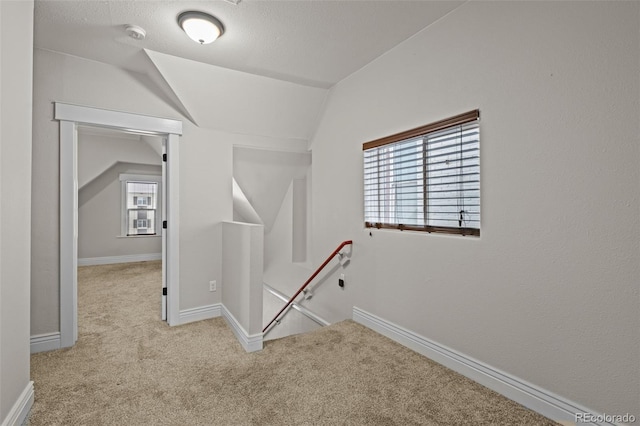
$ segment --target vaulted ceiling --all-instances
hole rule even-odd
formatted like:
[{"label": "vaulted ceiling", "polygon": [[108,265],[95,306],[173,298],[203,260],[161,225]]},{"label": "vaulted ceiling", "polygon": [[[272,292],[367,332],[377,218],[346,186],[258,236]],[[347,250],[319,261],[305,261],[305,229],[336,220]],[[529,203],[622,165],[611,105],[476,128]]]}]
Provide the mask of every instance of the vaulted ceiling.
[{"label": "vaulted ceiling", "polygon": [[[115,65],[128,70],[145,73],[149,64],[143,53],[144,49],[231,69],[317,87],[328,88],[459,6],[463,1],[371,1],[361,0],[335,1],[313,0],[291,1],[253,0],[173,1],[140,0],[134,1],[112,0],[105,1],[37,0],[35,10],[35,46]],[[213,44],[199,45],[189,40],[176,23],[177,15],[186,10],[199,10],[212,14],[222,21],[226,30],[224,35]],[[143,41],[128,37],[124,29],[127,24],[134,24],[146,29],[147,35]]]},{"label": "vaulted ceiling", "polygon": [[[148,81],[144,86],[160,95],[172,108],[200,127],[291,142],[302,150],[307,146],[321,118],[328,89],[461,5],[462,1],[296,0],[290,1],[248,0],[183,1],[134,0],[35,0],[34,44],[36,48],[101,62],[135,74],[135,81],[145,75]],[[177,24],[177,15],[187,10],[198,10],[214,15],[225,25],[225,33],[212,44],[200,45],[192,41]],[[129,37],[125,29],[130,23],[146,30],[146,38],[139,40]]]}]

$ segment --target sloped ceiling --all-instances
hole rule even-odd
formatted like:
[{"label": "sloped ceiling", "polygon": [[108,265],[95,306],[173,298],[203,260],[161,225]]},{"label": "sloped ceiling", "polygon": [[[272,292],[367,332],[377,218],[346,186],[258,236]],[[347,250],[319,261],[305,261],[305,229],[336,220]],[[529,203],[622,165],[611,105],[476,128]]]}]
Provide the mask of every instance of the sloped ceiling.
[{"label": "sloped ceiling", "polygon": [[162,139],[157,136],[143,136],[136,134],[131,134],[119,131],[102,128],[79,126],[78,131],[78,186],[80,190],[94,180],[106,170],[119,162],[125,162],[150,165],[161,165],[161,153],[157,149],[162,149]]},{"label": "sloped ceiling", "polygon": [[[35,0],[34,44],[36,48],[67,54],[116,66],[129,72],[185,117],[198,126],[241,134],[278,138],[306,146],[318,123],[329,88],[459,6],[463,1],[341,1],[307,0],[289,1],[219,0],[215,1]],[[177,25],[176,18],[184,10],[199,10],[213,14],[225,24],[225,34],[209,46],[192,42]],[[146,38],[140,41],[129,37],[124,29],[128,23],[138,25],[146,29]]]},{"label": "sloped ceiling", "polygon": [[[115,65],[124,69],[141,73],[147,72],[143,49],[150,50],[203,63],[316,87],[328,88],[459,6],[464,1],[328,1],[318,0],[278,1],[242,0],[236,5],[228,1],[140,1],[36,0],[34,46]],[[189,40],[176,23],[177,15],[186,10],[200,10],[217,16],[227,28],[224,35],[213,44],[201,46]],[[124,29],[127,24],[139,25],[146,30],[147,36],[144,40],[136,40],[127,36]]]},{"label": "sloped ceiling", "polygon": [[233,70],[147,50],[146,53],[196,124],[209,128],[222,129],[236,133],[241,133],[293,139],[307,140],[315,126],[326,95],[326,90]]}]

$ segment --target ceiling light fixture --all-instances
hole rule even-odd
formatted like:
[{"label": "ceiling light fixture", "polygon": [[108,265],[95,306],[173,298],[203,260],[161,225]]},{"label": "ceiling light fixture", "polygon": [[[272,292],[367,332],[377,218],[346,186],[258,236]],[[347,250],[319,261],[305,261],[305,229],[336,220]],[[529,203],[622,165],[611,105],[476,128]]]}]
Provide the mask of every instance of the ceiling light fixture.
[{"label": "ceiling light fixture", "polygon": [[222,23],[216,18],[203,12],[195,11],[187,11],[180,14],[177,19],[179,25],[191,39],[201,44],[208,44],[213,42],[224,33],[224,28]]}]

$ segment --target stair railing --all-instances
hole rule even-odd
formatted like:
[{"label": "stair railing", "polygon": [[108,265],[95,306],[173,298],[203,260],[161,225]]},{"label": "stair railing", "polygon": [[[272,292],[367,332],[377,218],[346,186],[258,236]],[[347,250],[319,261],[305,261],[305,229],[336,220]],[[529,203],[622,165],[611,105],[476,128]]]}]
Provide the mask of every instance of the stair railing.
[{"label": "stair railing", "polygon": [[[308,309],[304,306],[294,301],[290,306],[299,312],[303,315],[315,322],[321,326],[326,326],[330,325],[330,323],[313,312]],[[282,301],[286,303],[289,299],[289,297],[272,287],[265,283],[263,283],[263,288],[268,292]],[[286,315],[285,311],[282,316]]]},{"label": "stair railing", "polygon": [[275,322],[276,322],[282,313],[289,308],[289,307],[294,301],[300,293],[302,293],[311,282],[326,266],[335,256],[339,254],[342,249],[346,246],[352,244],[352,240],[348,240],[342,242],[323,263],[308,279],[288,301],[286,304],[263,329],[263,333]]}]

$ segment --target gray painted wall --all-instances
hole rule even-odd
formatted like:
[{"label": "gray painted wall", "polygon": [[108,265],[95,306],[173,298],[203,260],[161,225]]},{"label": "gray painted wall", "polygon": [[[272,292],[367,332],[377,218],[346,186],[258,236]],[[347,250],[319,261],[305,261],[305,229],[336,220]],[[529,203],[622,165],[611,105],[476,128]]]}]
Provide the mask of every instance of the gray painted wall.
[{"label": "gray painted wall", "polygon": [[16,405],[20,403],[20,396],[30,386],[29,311],[30,276],[31,160],[32,83],[33,21],[33,1],[11,2],[1,1],[0,6],[0,424],[21,420],[8,415],[16,416]]},{"label": "gray painted wall", "polygon": [[155,179],[161,178],[161,166],[155,166],[125,163],[118,163],[79,191],[78,226],[78,259],[149,254],[157,254],[162,252],[161,235],[150,237],[128,237],[121,235],[121,218],[122,200],[120,174],[137,174],[149,176]]},{"label": "gray painted wall", "polygon": [[[353,257],[347,273],[347,289],[341,293],[332,285],[334,306],[348,316],[354,305],[467,355],[590,408],[608,413],[640,413],[640,207],[639,126],[640,2],[469,2],[339,83],[331,91],[323,119],[313,141],[313,263],[317,265],[340,240],[354,239]],[[481,110],[482,236],[478,238],[373,230],[371,237],[363,225],[362,143],[476,108]]]},{"label": "gray painted wall", "polygon": [[156,152],[157,144],[162,150],[162,138],[155,136],[140,136],[116,131],[80,126],[78,133],[78,186],[80,190],[107,169],[117,162],[124,162],[142,164],[161,165],[161,152]]},{"label": "gray painted wall", "polygon": [[[286,129],[269,127],[268,118],[259,114],[229,109],[225,113],[232,117],[240,117],[249,122],[263,123],[281,136],[232,133],[224,128],[213,130],[195,126],[179,114],[174,106],[167,102],[162,89],[157,87],[146,75],[135,75],[112,66],[71,56],[36,49],[34,53],[33,168],[33,205],[32,230],[34,234],[32,256],[31,335],[59,331],[59,240],[58,233],[59,213],[59,169],[58,124],[53,118],[53,102],[64,102],[101,108],[183,120],[183,135],[179,140],[180,162],[180,310],[220,303],[219,292],[208,292],[209,280],[221,280],[221,222],[233,219],[232,186],[232,147],[236,145],[269,148],[291,147],[305,142],[291,139]],[[282,103],[290,102],[298,108],[302,98],[309,96],[312,100],[309,115],[315,116],[325,90],[307,89],[301,86],[239,73],[233,83],[229,82],[226,89],[232,93],[243,91],[243,77],[250,79],[253,85],[252,98],[272,102],[273,88],[287,86],[287,93],[279,98]],[[170,69],[176,68],[171,80],[192,78],[188,70],[196,63],[173,58]],[[207,74],[202,78],[213,79],[218,78],[219,69],[202,70],[198,64],[198,70]],[[292,126],[299,130],[299,124],[292,121]]]},{"label": "gray painted wall", "polygon": [[222,295],[222,303],[238,322],[249,336],[260,334],[262,329],[263,285],[263,248],[264,230],[262,225],[232,222],[226,222],[222,224],[223,244],[223,259],[224,267],[222,284],[220,288]]},{"label": "gray painted wall", "polygon": [[78,143],[78,178],[79,182],[78,235],[78,259],[162,253],[161,236],[147,237],[122,237],[121,232],[121,218],[122,200],[120,174],[137,174],[154,176],[159,179],[162,173],[160,156],[150,145],[136,136],[123,134],[101,135],[80,133]]},{"label": "gray painted wall", "polygon": [[311,164],[311,154],[307,152],[291,152],[259,149],[244,147],[233,147],[233,176],[255,210],[262,220],[265,226],[265,232],[269,232],[280,210],[285,195],[294,179],[305,178]]}]

